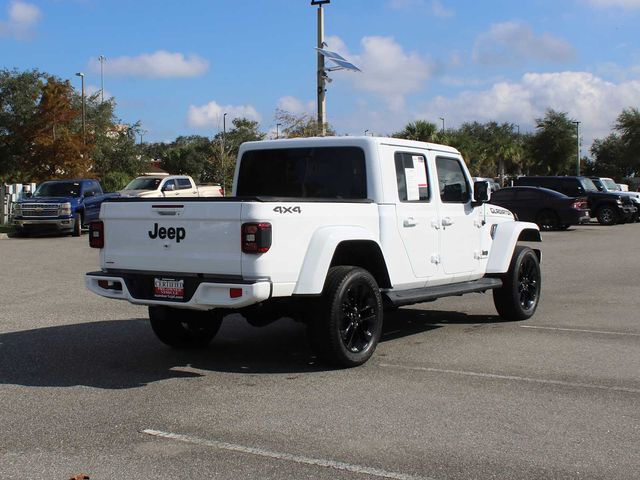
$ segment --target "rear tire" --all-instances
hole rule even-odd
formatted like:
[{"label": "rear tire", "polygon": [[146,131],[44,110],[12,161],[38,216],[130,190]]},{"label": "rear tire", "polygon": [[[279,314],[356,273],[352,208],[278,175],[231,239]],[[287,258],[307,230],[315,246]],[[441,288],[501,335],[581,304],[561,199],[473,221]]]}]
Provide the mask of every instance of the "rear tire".
[{"label": "rear tire", "polygon": [[190,348],[201,348],[207,346],[219,331],[223,318],[223,314],[216,311],[199,311],[160,306],[149,306],[150,323],[153,331],[160,341],[172,347],[181,349]]},{"label": "rear tire", "polygon": [[342,367],[352,367],[364,364],[373,354],[381,336],[383,319],[383,304],[378,284],[372,275],[362,268],[350,266],[337,266],[330,269],[328,273],[319,307],[311,320],[310,330],[312,346],[322,360],[330,364]]},{"label": "rear tire", "polygon": [[538,257],[530,247],[516,246],[508,272],[503,278],[503,287],[493,290],[494,304],[500,316],[506,320],[524,320],[530,318],[535,312],[539,302],[541,290],[541,275]]},{"label": "rear tire", "polygon": [[614,207],[608,205],[604,205],[599,208],[597,212],[597,218],[599,223],[603,225],[613,225],[619,222],[618,213]]},{"label": "rear tire", "polygon": [[538,213],[536,217],[536,222],[539,227],[541,231],[549,231],[558,229],[559,221],[557,214],[552,210],[547,209]]}]

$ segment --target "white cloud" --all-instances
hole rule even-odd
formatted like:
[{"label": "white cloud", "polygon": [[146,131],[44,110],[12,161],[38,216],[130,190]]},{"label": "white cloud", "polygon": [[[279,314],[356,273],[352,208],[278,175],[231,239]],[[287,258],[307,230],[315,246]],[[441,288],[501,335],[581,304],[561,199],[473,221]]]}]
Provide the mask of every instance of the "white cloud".
[{"label": "white cloud", "polygon": [[316,101],[309,101],[306,103],[295,97],[290,96],[286,96],[279,99],[277,104],[277,108],[284,111],[292,113],[296,115],[312,114],[316,106]]},{"label": "white cloud", "polygon": [[447,8],[438,0],[433,0],[431,3],[431,8],[432,12],[436,17],[445,18],[453,17],[456,13],[452,10]]},{"label": "white cloud", "polygon": [[[134,57],[126,56],[108,58],[104,65],[104,75],[153,78],[192,77],[203,75],[209,69],[209,62],[201,57],[193,54],[186,55],[182,53],[159,50],[153,53],[146,53]],[[96,58],[90,58],[89,67],[95,72],[100,72],[100,61]]]},{"label": "white cloud", "polygon": [[0,21],[0,37],[5,36],[10,36],[22,40],[28,38],[36,24],[41,20],[42,14],[39,8],[35,5],[20,1],[13,1],[8,8],[8,21]]},{"label": "white cloud", "polygon": [[188,112],[187,121],[189,126],[199,128],[214,128],[221,129],[223,122],[223,115],[227,112],[227,125],[230,125],[234,118],[245,118],[260,122],[261,116],[253,106],[249,105],[234,106],[232,105],[221,106],[216,101],[212,101],[204,105],[200,106],[190,105]]},{"label": "white cloud", "polygon": [[423,89],[431,74],[432,68],[428,61],[415,52],[405,52],[401,45],[390,37],[371,36],[361,39],[362,53],[358,55],[350,54],[343,41],[338,37],[329,37],[327,41],[331,50],[336,50],[359,67],[363,72],[348,72],[344,78],[348,79],[356,89],[376,94],[382,97],[393,111],[404,108],[406,95]]},{"label": "white cloud", "polygon": [[548,108],[565,112],[571,117],[580,121],[581,136],[584,140],[585,149],[589,147],[594,138],[602,138],[609,134],[616,118],[623,109],[637,104],[637,100],[640,96],[640,80],[613,83],[587,72],[560,72],[547,74],[531,73],[526,74],[517,82],[503,82],[495,84],[489,89],[481,91],[466,91],[453,98],[437,97],[429,102],[421,118],[432,118],[445,117],[450,125],[458,125],[466,121],[488,121],[509,122],[521,125],[521,129],[533,128],[534,119],[543,117]]},{"label": "white cloud", "polygon": [[640,8],[640,0],[586,0],[588,4],[598,7],[607,8],[614,8],[618,7],[628,9],[633,9]]},{"label": "white cloud", "polygon": [[520,22],[510,21],[492,25],[489,31],[478,36],[474,45],[473,58],[477,63],[493,65],[520,64],[529,59],[553,62],[561,62],[570,60],[576,55],[573,47],[567,42],[548,33],[536,35],[530,26]]}]

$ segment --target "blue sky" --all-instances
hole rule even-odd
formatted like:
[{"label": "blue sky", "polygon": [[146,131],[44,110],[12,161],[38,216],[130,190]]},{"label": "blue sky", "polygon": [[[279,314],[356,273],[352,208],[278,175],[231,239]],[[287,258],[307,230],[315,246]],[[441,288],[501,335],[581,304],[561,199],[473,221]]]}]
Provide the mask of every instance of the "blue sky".
[{"label": "blue sky", "polygon": [[[580,122],[585,150],[593,139],[607,135],[623,107],[640,107],[640,0],[532,0],[519,2],[495,0],[333,0],[325,9],[325,31],[329,48],[338,51],[358,65],[363,73],[333,72],[327,95],[327,118],[340,134],[391,133],[419,118],[454,127],[465,121],[506,121],[519,125],[522,132],[533,130],[534,121],[550,108],[566,112]],[[55,0],[0,0],[0,67],[24,69],[36,68],[69,79],[80,89],[76,71],[84,71],[88,91],[100,90],[99,54],[106,56],[104,82],[106,94],[117,98],[117,115],[127,122],[141,121],[148,141],[169,141],[182,134],[212,135],[221,129],[221,112],[228,112],[227,121],[237,115],[259,120],[264,132],[275,130],[275,108],[315,114],[315,76],[316,8],[307,0],[187,0],[183,1]]]}]

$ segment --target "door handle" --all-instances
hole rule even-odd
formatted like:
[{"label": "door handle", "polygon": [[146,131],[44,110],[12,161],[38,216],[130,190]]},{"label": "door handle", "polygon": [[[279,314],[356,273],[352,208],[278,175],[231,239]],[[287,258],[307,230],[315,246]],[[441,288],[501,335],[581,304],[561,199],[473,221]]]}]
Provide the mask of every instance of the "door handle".
[{"label": "door handle", "polygon": [[407,217],[409,218],[405,218],[403,222],[403,227],[413,227],[417,225],[417,223],[413,217]]},{"label": "door handle", "polygon": [[442,220],[442,226],[446,227],[449,226],[453,225],[453,222],[450,217],[444,217]]}]

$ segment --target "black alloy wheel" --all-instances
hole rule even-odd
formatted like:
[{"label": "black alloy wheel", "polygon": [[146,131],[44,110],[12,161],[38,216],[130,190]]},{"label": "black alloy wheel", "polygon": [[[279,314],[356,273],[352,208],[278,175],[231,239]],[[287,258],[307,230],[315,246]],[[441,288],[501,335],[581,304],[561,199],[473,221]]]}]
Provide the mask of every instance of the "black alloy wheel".
[{"label": "black alloy wheel", "polygon": [[598,222],[603,225],[615,225],[618,221],[618,214],[614,207],[608,205],[604,205],[598,209],[597,216]]},{"label": "black alloy wheel", "polygon": [[310,330],[312,344],[320,357],[328,363],[343,367],[351,367],[363,364],[371,357],[381,336],[383,317],[383,306],[379,287],[371,274],[362,268],[349,266],[339,266],[330,268],[326,281],[320,306],[311,321]]},{"label": "black alloy wheel", "polygon": [[503,286],[493,291],[494,303],[499,314],[504,320],[524,320],[529,318],[534,314],[540,299],[542,279],[538,257],[530,247],[516,246],[508,272],[503,277]]}]

